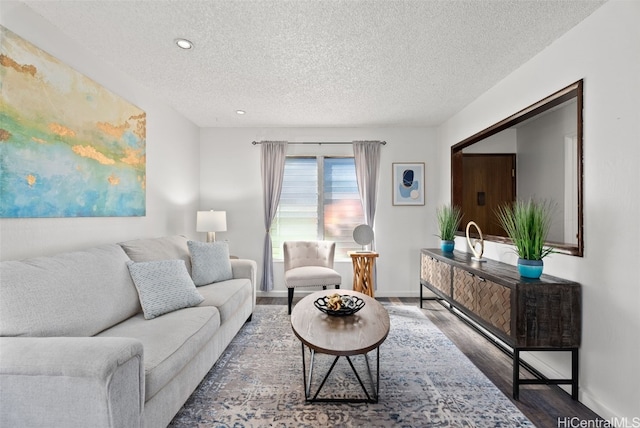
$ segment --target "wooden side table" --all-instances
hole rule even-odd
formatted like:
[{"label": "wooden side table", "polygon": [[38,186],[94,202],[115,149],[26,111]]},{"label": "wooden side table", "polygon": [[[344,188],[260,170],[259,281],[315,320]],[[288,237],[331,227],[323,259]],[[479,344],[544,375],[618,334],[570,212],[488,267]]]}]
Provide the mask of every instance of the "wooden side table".
[{"label": "wooden side table", "polygon": [[374,275],[373,277],[375,259],[380,255],[375,252],[360,252],[354,251],[348,253],[352,259],[353,267],[353,290],[358,291],[371,297],[374,297]]}]

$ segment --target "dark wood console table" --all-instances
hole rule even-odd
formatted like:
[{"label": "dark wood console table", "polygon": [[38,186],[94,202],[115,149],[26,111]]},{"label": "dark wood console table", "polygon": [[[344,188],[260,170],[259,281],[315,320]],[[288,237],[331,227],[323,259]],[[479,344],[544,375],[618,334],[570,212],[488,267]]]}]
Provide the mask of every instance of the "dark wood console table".
[{"label": "dark wood console table", "polygon": [[[423,287],[430,289],[439,300],[448,302],[450,310],[454,308],[512,348],[513,366],[513,398],[519,399],[519,386],[525,384],[570,384],[572,388],[571,395],[575,401],[578,397],[578,351],[581,339],[581,284],[546,275],[538,279],[521,278],[515,266],[491,260],[482,263],[472,260],[472,255],[460,252],[444,253],[439,249],[421,249],[420,297],[420,308],[423,301]],[[569,351],[572,355],[572,379],[548,379],[520,360],[520,351]],[[536,379],[520,379],[519,368],[521,364],[534,372]]]}]

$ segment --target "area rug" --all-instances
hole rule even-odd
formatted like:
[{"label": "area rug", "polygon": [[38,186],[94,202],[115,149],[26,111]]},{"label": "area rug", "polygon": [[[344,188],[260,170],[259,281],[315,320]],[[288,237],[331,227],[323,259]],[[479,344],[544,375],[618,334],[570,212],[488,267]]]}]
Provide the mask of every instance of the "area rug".
[{"label": "area rug", "polygon": [[[417,307],[387,305],[391,323],[389,335],[380,348],[380,394],[378,404],[307,403],[304,396],[301,343],[292,332],[286,306],[257,305],[252,321],[244,326],[171,423],[171,427],[473,427],[533,427],[532,423],[473,364]],[[345,359],[341,358],[321,392],[321,396],[336,398],[364,394]],[[316,355],[312,391],[333,361],[330,355]],[[364,357],[353,361],[359,372],[364,373]],[[375,351],[370,358],[375,374]]]}]

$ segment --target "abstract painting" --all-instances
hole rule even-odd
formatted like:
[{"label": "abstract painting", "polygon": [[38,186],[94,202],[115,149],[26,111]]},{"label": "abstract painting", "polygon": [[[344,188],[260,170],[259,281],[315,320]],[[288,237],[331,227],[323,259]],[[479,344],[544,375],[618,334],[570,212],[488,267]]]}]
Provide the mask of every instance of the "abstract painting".
[{"label": "abstract painting", "polygon": [[392,175],[393,181],[393,205],[425,205],[424,163],[393,163],[393,171]]},{"label": "abstract painting", "polygon": [[0,25],[0,218],[145,216],[146,208],[146,116],[145,112]]}]

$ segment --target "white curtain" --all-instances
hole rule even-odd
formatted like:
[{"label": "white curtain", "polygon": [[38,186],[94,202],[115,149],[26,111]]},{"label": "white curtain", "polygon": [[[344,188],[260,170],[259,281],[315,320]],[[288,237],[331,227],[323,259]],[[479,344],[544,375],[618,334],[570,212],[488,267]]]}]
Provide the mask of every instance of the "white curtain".
[{"label": "white curtain", "polygon": [[382,143],[378,141],[355,141],[353,145],[356,174],[358,188],[364,212],[365,219],[365,223],[373,228],[377,202],[377,197],[380,157],[380,150]]},{"label": "white curtain", "polygon": [[272,243],[270,233],[270,228],[278,207],[282,186],[287,147],[287,142],[277,141],[261,142],[261,168],[263,192],[264,221],[266,232],[264,243],[263,265],[261,285],[260,289],[263,291],[269,291],[274,288],[273,269]]}]

